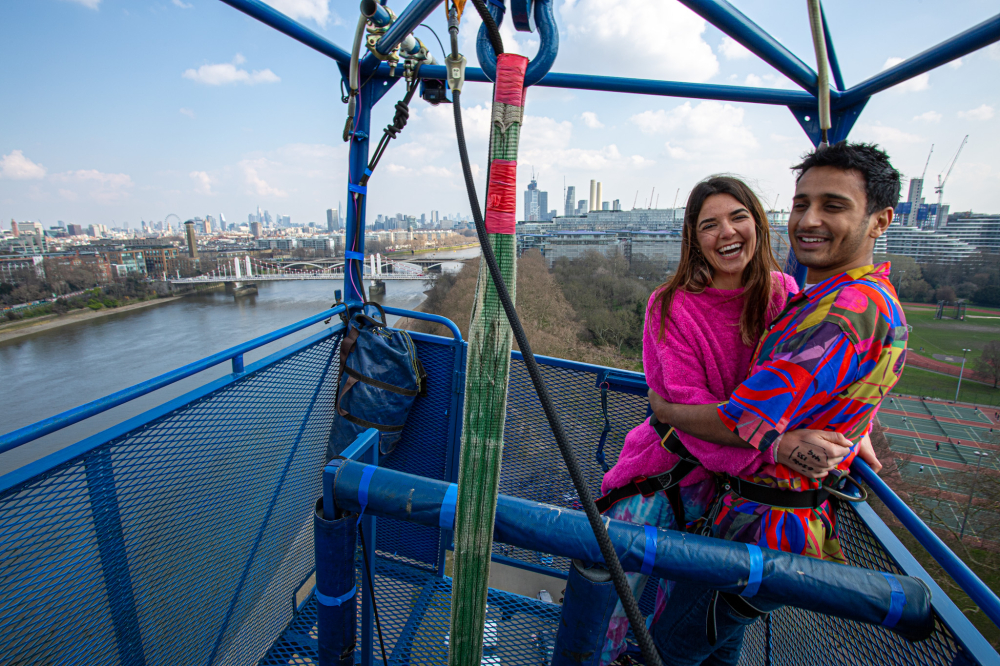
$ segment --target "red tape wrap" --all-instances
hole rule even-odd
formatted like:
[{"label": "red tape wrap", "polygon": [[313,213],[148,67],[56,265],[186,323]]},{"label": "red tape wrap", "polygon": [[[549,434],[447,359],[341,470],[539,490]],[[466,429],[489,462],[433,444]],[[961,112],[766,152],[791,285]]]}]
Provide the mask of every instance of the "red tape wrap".
[{"label": "red tape wrap", "polygon": [[504,53],[499,55],[497,59],[496,81],[494,101],[520,107],[524,106],[524,78],[529,59],[521,55]]},{"label": "red tape wrap", "polygon": [[497,159],[491,163],[486,208],[485,226],[487,233],[495,233],[511,235],[515,233],[517,197],[516,174],[517,161]]}]

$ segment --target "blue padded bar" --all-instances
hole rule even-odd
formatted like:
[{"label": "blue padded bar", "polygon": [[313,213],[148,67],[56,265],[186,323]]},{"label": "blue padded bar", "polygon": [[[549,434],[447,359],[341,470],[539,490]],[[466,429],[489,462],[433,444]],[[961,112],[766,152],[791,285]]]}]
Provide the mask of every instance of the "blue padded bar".
[{"label": "blue padded bar", "polygon": [[355,192],[361,194],[367,194],[367,187],[359,185],[353,183],[349,183],[348,188],[349,192]]},{"label": "blue padded bar", "polygon": [[355,260],[364,261],[365,257],[363,253],[351,250],[345,250],[345,259],[351,260]]},{"label": "blue padded bar", "polygon": [[[778,551],[761,549],[763,563],[758,595],[765,600],[875,625],[882,625],[892,604],[885,584],[869,570]],[[603,562],[585,513],[504,495],[498,497],[493,540],[533,551],[541,551],[586,562]],[[655,561],[651,575],[670,580],[687,580],[736,595],[745,590],[753,568],[746,545],[702,536],[661,529],[657,533]],[[369,515],[384,516],[438,528],[442,503],[448,488],[448,483],[381,468],[377,479],[371,478],[366,507]],[[920,579],[899,576],[908,601],[893,631],[915,640],[927,637],[933,630],[934,617],[931,610],[929,589]],[[608,532],[626,571],[639,571],[645,558],[645,529],[641,526],[611,519]],[[358,491],[366,465],[350,461],[343,463],[333,490],[338,506],[351,511],[359,510]]]},{"label": "blue padded bar", "polygon": [[359,509],[357,523],[359,524],[366,508],[368,503],[368,496],[371,479],[377,467],[375,466],[366,466],[363,472],[358,488],[358,494],[357,494]]},{"label": "blue padded bar", "polygon": [[323,502],[319,501],[314,512],[314,542],[316,573],[316,583],[315,594],[319,602],[317,610],[317,631],[319,662],[321,666],[353,666],[358,612],[354,563],[354,557],[357,540],[357,524],[352,514],[345,514],[340,519],[329,520],[323,519]]},{"label": "blue padded bar", "polygon": [[608,625],[618,601],[618,597],[609,573],[601,566],[587,568],[578,560],[573,560],[569,570],[559,625],[550,666],[599,666]]}]

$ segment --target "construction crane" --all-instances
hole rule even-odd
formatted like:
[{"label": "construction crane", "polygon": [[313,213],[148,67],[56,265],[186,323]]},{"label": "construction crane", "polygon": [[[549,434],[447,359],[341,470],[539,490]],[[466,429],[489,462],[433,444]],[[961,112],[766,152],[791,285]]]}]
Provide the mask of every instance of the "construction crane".
[{"label": "construction crane", "polygon": [[941,214],[943,198],[943,193],[945,185],[960,154],[970,135],[966,135],[963,140],[943,179],[938,174],[938,183],[935,187],[935,191],[938,195],[938,199],[935,226],[940,227],[942,222],[940,218]]}]

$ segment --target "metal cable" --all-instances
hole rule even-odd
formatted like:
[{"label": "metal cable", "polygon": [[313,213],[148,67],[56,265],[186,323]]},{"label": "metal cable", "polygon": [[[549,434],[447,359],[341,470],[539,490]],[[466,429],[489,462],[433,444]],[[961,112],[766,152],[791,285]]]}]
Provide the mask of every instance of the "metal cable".
[{"label": "metal cable", "polygon": [[[661,666],[661,661],[613,545],[584,478],[581,467],[553,404],[522,325],[502,275],[487,234],[475,187],[465,139],[461,112],[460,91],[452,90],[456,134],[464,177],[483,257],[518,346],[532,383],[597,541],[602,555],[647,666]],[[499,31],[482,0],[472,0],[482,16],[495,51],[499,54],[503,52]],[[458,58],[456,30],[452,34],[453,58]]]}]

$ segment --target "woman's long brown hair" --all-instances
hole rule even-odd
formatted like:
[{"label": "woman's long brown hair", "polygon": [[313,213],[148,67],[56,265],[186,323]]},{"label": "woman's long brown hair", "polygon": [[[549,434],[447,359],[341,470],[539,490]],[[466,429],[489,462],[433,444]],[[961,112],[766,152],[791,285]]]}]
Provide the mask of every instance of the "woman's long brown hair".
[{"label": "woman's long brown hair", "polygon": [[661,311],[660,338],[664,335],[673,298],[678,289],[690,293],[701,293],[712,283],[713,271],[698,242],[696,227],[702,206],[708,197],[718,194],[728,194],[745,206],[755,220],[756,242],[755,251],[742,275],[744,302],[739,324],[743,343],[753,348],[763,333],[772,297],[772,271],[780,270],[772,252],[768,222],[763,206],[749,186],[733,176],[712,176],[696,185],[690,194],[686,205],[682,237],[681,258],[676,272],[668,282],[658,287]]}]

